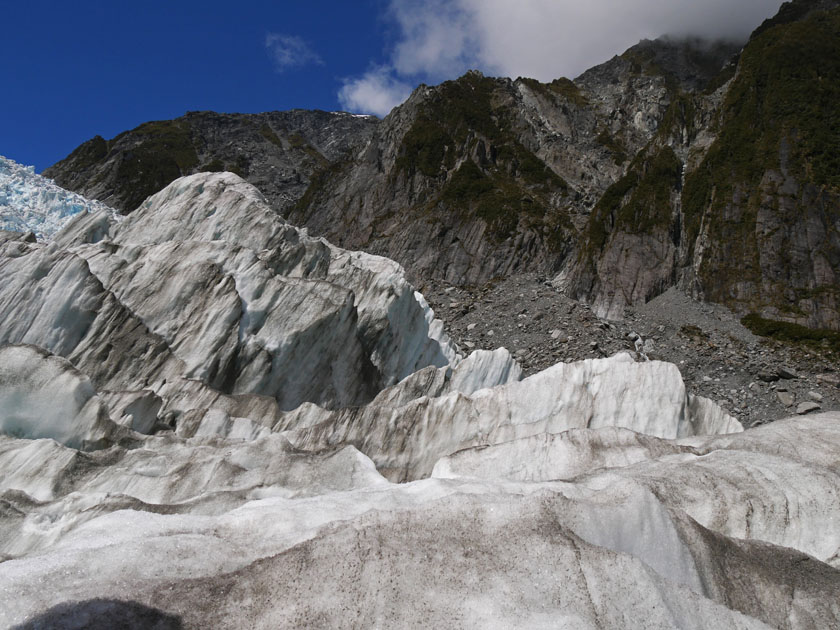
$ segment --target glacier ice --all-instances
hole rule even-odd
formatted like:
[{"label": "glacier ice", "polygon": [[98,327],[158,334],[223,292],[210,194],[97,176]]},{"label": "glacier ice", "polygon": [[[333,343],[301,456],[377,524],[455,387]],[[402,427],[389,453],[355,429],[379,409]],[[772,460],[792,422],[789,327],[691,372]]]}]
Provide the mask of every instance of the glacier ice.
[{"label": "glacier ice", "polygon": [[100,202],[88,199],[59,187],[54,182],[35,173],[33,167],[21,165],[0,155],[0,231],[21,232],[33,232],[39,240],[49,239],[58,232],[78,214],[84,212],[104,212],[116,217],[116,212]]},{"label": "glacier ice", "polygon": [[163,398],[161,414],[175,421],[196,406],[182,395],[196,381],[224,396],[256,395],[273,397],[280,409],[292,409],[309,400],[328,407],[363,404],[385,387],[426,366],[445,366],[461,359],[426,307],[420,305],[398,264],[379,257],[340,250],[289,225],[269,208],[259,191],[231,173],[203,173],[175,181],[123,221],[115,221],[108,211],[79,213],[51,245],[17,244],[13,254],[0,249],[0,315],[9,324],[0,329],[0,343],[32,343],[70,360],[103,389],[126,392],[150,389]]},{"label": "glacier ice", "polygon": [[[379,469],[392,480],[401,481],[429,476],[437,459],[458,450],[474,446],[487,446],[539,434],[553,434],[577,428],[622,427],[657,437],[672,438],[696,435],[699,424],[706,434],[742,432],[742,425],[711,402],[700,405],[687,393],[677,366],[661,362],[636,363],[627,353],[610,358],[558,365],[522,380],[505,378],[497,385],[474,390],[468,379],[457,378],[462,366],[480,370],[506,361],[505,353],[496,353],[491,362],[478,360],[467,366],[463,363],[454,369],[449,383],[422,378],[429,390],[418,389],[419,374],[380,394],[378,398],[365,407],[322,411],[315,420],[302,421],[300,416],[312,417],[312,408],[302,408],[288,413],[285,425],[292,428],[283,433],[297,448],[317,451],[337,444],[351,443],[373,459]],[[694,413],[699,406],[703,412],[701,424]],[[401,395],[399,390],[405,388],[413,395]],[[489,373],[500,374],[496,366]]]},{"label": "glacier ice", "polygon": [[[7,626],[34,620],[56,605],[83,606],[99,598],[150,605],[189,627],[298,627],[316,619],[328,628],[348,625],[402,627],[416,622],[467,627],[540,627],[705,628],[834,627],[840,618],[836,594],[840,586],[840,470],[836,467],[840,414],[796,418],[735,435],[663,440],[611,428],[575,430],[544,441],[536,460],[498,451],[483,464],[484,456],[509,444],[469,449],[453,456],[448,476],[399,485],[386,482],[364,456],[352,447],[321,453],[299,453],[277,434],[250,441],[162,436],[148,438],[143,448],[81,453],[50,441],[0,440],[0,467],[15,473],[0,480],[0,492],[7,507],[0,517],[4,562],[0,562],[0,621]],[[558,478],[555,464],[568,457],[577,464]],[[625,460],[608,454],[613,449],[633,453]]]},{"label": "glacier ice", "polygon": [[715,404],[687,392],[676,366],[656,361],[637,363],[628,355],[555,366],[526,379],[507,350],[477,351],[463,358],[396,262],[338,248],[288,224],[271,210],[258,191],[233,174],[201,174],[178,180],[119,222],[106,210],[81,212],[48,244],[0,231],[0,627],[65,627],[94,622],[103,627],[407,627],[698,628],[820,628],[840,625],[840,413],[801,417],[746,431]]},{"label": "glacier ice", "polygon": [[112,438],[116,428],[110,418],[107,407],[97,394],[90,380],[65,359],[51,355],[39,348],[25,345],[15,346],[0,346],[0,433],[12,436],[35,439],[49,438],[74,448],[92,448]]}]

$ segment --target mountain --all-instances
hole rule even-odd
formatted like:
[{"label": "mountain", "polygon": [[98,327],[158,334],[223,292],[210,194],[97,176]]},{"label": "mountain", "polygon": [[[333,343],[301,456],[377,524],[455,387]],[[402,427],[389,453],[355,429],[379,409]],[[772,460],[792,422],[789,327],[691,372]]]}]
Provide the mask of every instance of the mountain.
[{"label": "mountain", "polygon": [[[382,121],[321,114],[325,132],[342,147],[329,153],[326,142],[305,124],[301,136],[326,159],[306,162],[314,153],[306,149],[286,157],[286,173],[299,172],[300,182],[269,176],[261,165],[249,177],[282,214],[341,245],[386,255],[404,264],[412,278],[441,280],[461,286],[481,285],[495,278],[528,271],[550,276],[568,295],[591,303],[601,317],[622,318],[625,307],[642,304],[676,285],[695,297],[727,305],[737,312],[818,328],[839,330],[838,297],[840,199],[835,175],[840,144],[834,112],[837,82],[837,2],[828,0],[794,0],[758,28],[746,44],[667,38],[645,41],[575,79],[543,84],[530,79],[491,79],[474,72],[436,87],[423,86]],[[200,161],[236,169],[236,155],[213,140],[243,126],[246,117],[204,113],[141,128],[108,142],[94,139],[46,172],[59,182],[128,210],[121,187],[138,176],[119,176],[120,164],[132,164],[129,149],[143,137],[151,152],[159,142],[169,155],[179,133],[197,148],[181,166],[139,188],[129,207],[174,176],[197,168]],[[254,123],[238,146],[257,166],[276,153],[276,144],[259,135],[262,123]],[[308,116],[298,112],[271,116]]]},{"label": "mountain", "polygon": [[596,208],[574,265],[566,270],[562,279],[572,294],[589,300],[607,314],[616,316],[625,304],[646,299],[677,283],[698,297],[725,304],[742,314],[755,310],[767,318],[832,329],[840,327],[838,305],[840,249],[840,186],[835,175],[840,146],[837,118],[832,104],[837,95],[840,9],[801,13],[802,20],[769,22],[752,37],[740,55],[734,76],[717,94],[720,100],[692,94],[682,96],[674,116],[660,127],[659,138],[638,155],[625,175],[604,193]]},{"label": "mountain", "polygon": [[313,174],[324,165],[341,157],[350,149],[368,138],[379,121],[374,117],[316,111],[295,110],[287,112],[270,112],[259,114],[219,114],[212,112],[191,112],[175,120],[147,122],[108,141],[98,136],[81,145],[62,161],[45,170],[43,175],[53,178],[60,186],[106,203],[124,213],[130,213],[144,200],[181,176],[199,172],[231,171],[241,176],[265,193],[278,210],[283,211],[303,194]]}]

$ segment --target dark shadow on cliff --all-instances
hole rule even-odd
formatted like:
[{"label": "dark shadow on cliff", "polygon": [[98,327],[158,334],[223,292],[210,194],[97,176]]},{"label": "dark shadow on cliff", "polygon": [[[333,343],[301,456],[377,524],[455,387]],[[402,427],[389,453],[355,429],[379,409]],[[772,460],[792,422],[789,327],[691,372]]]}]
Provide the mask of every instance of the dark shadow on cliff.
[{"label": "dark shadow on cliff", "polygon": [[63,603],[20,625],[14,627],[13,630],[181,630],[183,626],[180,617],[134,602],[102,599]]}]

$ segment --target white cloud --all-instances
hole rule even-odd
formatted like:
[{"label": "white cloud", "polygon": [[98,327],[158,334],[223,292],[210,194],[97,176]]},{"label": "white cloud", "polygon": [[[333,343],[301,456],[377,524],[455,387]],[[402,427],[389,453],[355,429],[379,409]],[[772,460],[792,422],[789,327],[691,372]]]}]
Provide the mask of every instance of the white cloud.
[{"label": "white cloud", "polygon": [[369,99],[382,99],[391,104],[406,84],[433,83],[457,77],[471,67],[496,76],[525,76],[547,81],[563,76],[574,78],[585,70],[622,52],[642,39],[665,35],[701,37],[711,39],[743,39],[766,18],[775,14],[783,0],[547,0],[390,0],[386,17],[396,28],[396,41],[390,53],[389,65],[363,77],[345,82],[342,103],[348,108],[355,101],[347,97],[347,89],[364,88]]},{"label": "white cloud", "polygon": [[395,78],[391,68],[383,66],[373,69],[361,77],[346,80],[338,95],[339,101],[342,107],[349,111],[375,114],[379,116],[385,116],[397,105],[403,102],[410,94],[412,89],[411,85]]},{"label": "white cloud", "polygon": [[318,56],[301,37],[275,33],[268,33],[265,39],[265,47],[278,72],[282,72],[293,67],[299,67],[313,64],[322,65],[324,61]]},{"label": "white cloud", "polygon": [[622,52],[644,38],[653,38],[668,34],[680,36],[689,35],[711,38],[744,38],[767,17],[774,15],[782,0],[665,0],[463,0],[391,0],[389,13],[399,29],[400,37],[394,49],[394,67],[403,75],[418,75],[432,79],[450,78],[473,66],[489,74],[508,76],[528,76],[546,81],[563,76],[574,78],[586,69]]}]

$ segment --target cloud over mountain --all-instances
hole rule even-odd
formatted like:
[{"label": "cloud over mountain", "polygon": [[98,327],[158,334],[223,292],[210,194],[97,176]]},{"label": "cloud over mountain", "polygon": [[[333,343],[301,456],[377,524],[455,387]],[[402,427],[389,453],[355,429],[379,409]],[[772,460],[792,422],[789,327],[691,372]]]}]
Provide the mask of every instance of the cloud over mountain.
[{"label": "cloud over mountain", "polygon": [[393,107],[402,102],[410,95],[413,86],[397,78],[389,67],[380,66],[369,71],[361,77],[346,80],[338,95],[342,107],[347,110],[371,113],[381,116],[387,115]]},{"label": "cloud over mountain", "polygon": [[378,67],[362,76],[345,80],[341,98],[342,105],[348,108],[382,114],[402,100],[403,91],[393,89],[394,85],[440,81],[457,76],[472,67],[493,75],[516,77],[526,76],[548,81],[562,76],[573,77],[644,39],[665,35],[725,39],[745,38],[763,19],[772,15],[781,4],[781,0],[741,0],[735,5],[727,0],[596,0],[586,3],[562,0],[390,0],[386,18],[394,27],[396,36],[387,67]]}]

